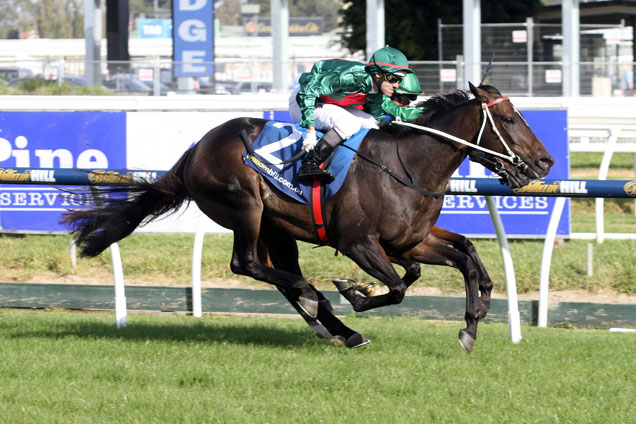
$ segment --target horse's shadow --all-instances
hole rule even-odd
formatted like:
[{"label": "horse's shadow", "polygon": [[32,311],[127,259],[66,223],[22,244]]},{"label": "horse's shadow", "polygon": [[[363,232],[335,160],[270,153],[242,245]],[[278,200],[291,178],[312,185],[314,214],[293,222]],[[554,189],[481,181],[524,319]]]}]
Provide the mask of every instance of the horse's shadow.
[{"label": "horse's shadow", "polygon": [[130,341],[165,341],[191,343],[202,343],[269,346],[278,347],[301,347],[319,341],[312,333],[308,333],[304,328],[292,328],[277,326],[269,326],[258,323],[244,323],[237,324],[221,320],[200,322],[195,321],[175,323],[153,322],[137,322],[133,320],[125,328],[116,328],[115,324],[98,321],[84,320],[80,322],[58,322],[45,329],[23,329],[15,328],[8,337],[18,339],[37,337],[56,339],[63,339],[69,337],[91,339],[108,339]]}]

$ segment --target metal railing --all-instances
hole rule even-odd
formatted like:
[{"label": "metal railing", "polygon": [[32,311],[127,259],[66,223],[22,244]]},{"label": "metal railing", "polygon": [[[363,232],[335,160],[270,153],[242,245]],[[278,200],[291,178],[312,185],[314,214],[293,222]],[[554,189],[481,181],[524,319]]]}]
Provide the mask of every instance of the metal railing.
[{"label": "metal railing", "polygon": [[[51,60],[0,60],[0,84],[15,86],[29,77],[40,76],[45,79],[76,86],[101,86],[105,91],[120,95],[216,94],[232,94],[273,92],[273,65],[271,60],[224,59],[213,62],[214,76],[178,78],[174,74],[174,69],[180,64],[167,59],[136,59],[125,62],[100,61],[91,63],[84,60],[63,58]],[[494,62],[491,67],[485,82],[495,86],[507,95],[537,97],[562,96],[564,66],[563,62]],[[636,63],[594,61],[572,64],[579,67],[581,96],[635,96],[632,75],[630,88],[624,79],[635,67]],[[468,87],[462,72],[465,64],[459,55],[454,61],[412,61],[411,65],[419,79],[424,93],[430,95]],[[295,81],[302,73],[310,70],[317,58],[290,61],[286,65],[290,81]],[[486,71],[487,63],[482,63],[482,72]],[[290,86],[284,92],[292,91]],[[476,84],[480,81],[470,81]]]}]

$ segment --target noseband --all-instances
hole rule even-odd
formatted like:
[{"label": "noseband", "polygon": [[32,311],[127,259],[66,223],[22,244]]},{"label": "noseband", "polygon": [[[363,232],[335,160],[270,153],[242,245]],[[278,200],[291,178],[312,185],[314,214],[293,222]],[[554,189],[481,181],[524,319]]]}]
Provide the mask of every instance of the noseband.
[{"label": "noseband", "polygon": [[[470,147],[481,152],[472,153],[469,155],[472,160],[486,166],[502,177],[507,178],[508,171],[506,171],[502,162],[496,158],[500,158],[507,162],[516,168],[520,168],[523,172],[527,166],[520,157],[513,152],[503,138],[497,128],[489,108],[503,101],[510,101],[509,97],[501,97],[489,103],[481,103],[481,108],[483,112],[482,124],[476,141],[472,143],[449,134],[435,129],[401,121],[398,117],[393,123],[414,128],[440,136],[444,138]],[[500,153],[484,147],[480,145],[482,135],[487,122],[490,122],[491,129],[504,148],[506,153]],[[514,110],[519,113],[517,110],[513,105]]]}]

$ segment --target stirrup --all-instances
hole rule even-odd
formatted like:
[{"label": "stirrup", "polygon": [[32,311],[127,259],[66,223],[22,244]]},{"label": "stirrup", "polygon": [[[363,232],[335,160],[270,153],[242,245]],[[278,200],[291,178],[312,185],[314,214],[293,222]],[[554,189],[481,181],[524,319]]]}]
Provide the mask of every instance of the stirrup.
[{"label": "stirrup", "polygon": [[306,181],[310,182],[313,181],[313,177],[318,176],[320,177],[321,181],[328,184],[335,180],[335,178],[329,171],[322,169],[318,167],[311,167],[308,169],[302,170],[302,166],[298,173],[298,179],[301,181]]}]

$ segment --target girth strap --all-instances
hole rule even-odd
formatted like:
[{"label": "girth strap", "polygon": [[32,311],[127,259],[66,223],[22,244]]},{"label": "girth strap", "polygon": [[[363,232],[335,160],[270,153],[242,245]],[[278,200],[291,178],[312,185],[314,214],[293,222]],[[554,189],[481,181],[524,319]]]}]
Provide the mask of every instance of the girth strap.
[{"label": "girth strap", "polygon": [[[327,236],[326,225],[324,218],[325,214],[324,205],[324,186],[321,182],[320,176],[315,176],[313,179],[311,191],[311,208],[314,227],[317,237],[323,245],[330,246],[330,244]],[[320,168],[324,168],[324,163],[320,164]]]}]

